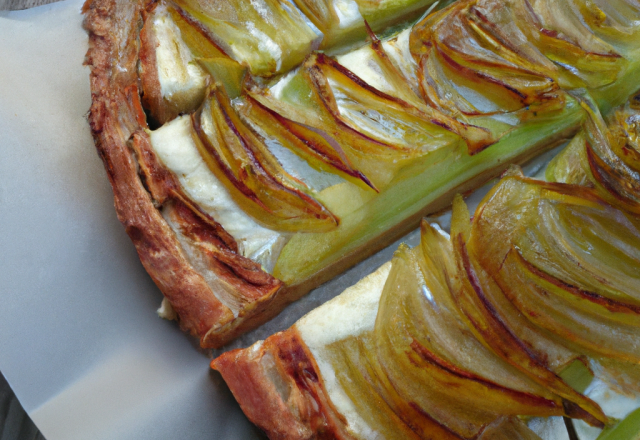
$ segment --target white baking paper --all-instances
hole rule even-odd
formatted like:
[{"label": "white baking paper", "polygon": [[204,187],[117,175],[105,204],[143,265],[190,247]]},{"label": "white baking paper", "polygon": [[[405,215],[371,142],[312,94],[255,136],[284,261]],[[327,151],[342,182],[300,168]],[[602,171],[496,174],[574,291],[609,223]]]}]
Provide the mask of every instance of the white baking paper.
[{"label": "white baking paper", "polygon": [[209,372],[209,354],[200,352],[193,340],[179,331],[175,323],[159,319],[155,313],[162,296],[140,264],[133,247],[116,218],[109,184],[92,142],[85,116],[90,104],[88,69],[82,66],[88,38],[81,26],[81,0],[67,1],[20,12],[0,12],[0,368],[23,405],[48,440],[97,439],[260,439],[258,431],[247,421],[217,373]]},{"label": "white baking paper", "polygon": [[[259,439],[263,435],[248,422],[219,375],[208,368],[212,356],[220,353],[201,352],[195,340],[182,333],[175,323],[159,319],[156,314],[162,295],[141,266],[136,253],[115,214],[110,186],[93,144],[85,117],[90,105],[89,72],[82,64],[87,45],[87,35],[81,27],[81,0],[69,0],[24,11],[0,13],[0,368],[28,413],[48,440],[153,439]],[[294,323],[300,316],[343,290],[390,258],[395,245],[326,285],[292,306],[270,323],[232,343],[227,349],[246,346]]]},{"label": "white baking paper", "polygon": [[[202,352],[194,339],[182,333],[175,323],[159,319],[156,314],[162,295],[141,266],[134,249],[115,215],[110,185],[94,147],[85,118],[90,102],[88,69],[81,66],[88,40],[81,26],[81,0],[69,0],[25,11],[0,13],[0,368],[25,408],[48,440],[153,439],[262,439],[262,434],[246,420],[218,373],[209,370],[210,358],[222,352]],[[305,313],[328,300],[391,258],[396,243],[298,301],[269,323],[233,342],[227,349],[245,347],[293,324]],[[416,230],[404,240],[415,246],[419,238]]]}]

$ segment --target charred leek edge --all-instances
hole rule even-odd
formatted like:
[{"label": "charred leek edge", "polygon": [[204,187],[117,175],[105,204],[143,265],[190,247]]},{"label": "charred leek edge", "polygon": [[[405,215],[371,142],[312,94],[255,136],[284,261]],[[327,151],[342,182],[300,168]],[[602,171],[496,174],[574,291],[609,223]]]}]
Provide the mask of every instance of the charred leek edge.
[{"label": "charred leek edge", "polygon": [[452,192],[471,179],[493,171],[501,165],[521,160],[523,156],[532,157],[548,147],[553,140],[565,137],[578,127],[584,115],[578,102],[568,97],[565,108],[549,119],[528,122],[502,137],[497,143],[475,155],[470,156],[463,141],[453,148],[436,151],[426,156],[424,161],[400,173],[387,189],[360,208],[342,218],[340,227],[333,231],[315,234],[296,233],[283,249],[274,269],[274,276],[289,285],[299,284],[363,246],[407,218],[420,216],[424,209],[441,198],[449,198],[441,207],[446,207]]}]

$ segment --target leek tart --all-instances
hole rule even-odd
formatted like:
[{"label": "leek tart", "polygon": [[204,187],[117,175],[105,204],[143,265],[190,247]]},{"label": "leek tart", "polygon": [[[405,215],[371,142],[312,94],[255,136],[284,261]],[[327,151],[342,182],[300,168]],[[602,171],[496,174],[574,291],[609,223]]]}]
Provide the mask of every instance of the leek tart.
[{"label": "leek tart", "polygon": [[[590,113],[619,106],[639,87],[640,52],[637,46],[640,10],[636,1],[481,0],[433,3],[427,0],[255,0],[210,1],[202,0],[149,1],[89,0],[84,7],[91,44],[86,61],[91,68],[92,105],[88,119],[113,189],[117,213],[137,249],[144,266],[165,295],[163,315],[177,318],[182,328],[200,339],[202,347],[217,347],[276,315],[286,304],[417,226],[421,216],[448,207],[456,193],[469,191],[503,172],[510,164],[523,162],[571,137]],[[601,149],[595,148],[592,160],[604,174],[614,167]],[[603,185],[613,185],[635,204],[635,190],[619,186],[614,178],[602,176]]]},{"label": "leek tart", "polygon": [[[631,172],[604,172],[624,165],[633,171],[639,110],[635,97],[614,112],[606,125],[597,110],[582,100],[589,113],[578,136],[547,167],[548,182],[524,177],[518,168],[512,167],[481,201],[472,218],[461,196],[454,198],[450,234],[423,219],[420,244],[413,249],[401,244],[393,259],[340,295],[303,317],[291,327],[249,347],[224,353],[210,364],[224,377],[246,415],[272,438],[417,439],[552,439],[565,437],[559,417],[576,420],[572,439],[630,439],[639,436],[640,371],[640,219],[631,192],[640,182]],[[591,147],[612,166],[597,172],[598,161],[588,160]],[[601,175],[617,181],[607,186]],[[623,198],[619,188],[628,189]]]}]

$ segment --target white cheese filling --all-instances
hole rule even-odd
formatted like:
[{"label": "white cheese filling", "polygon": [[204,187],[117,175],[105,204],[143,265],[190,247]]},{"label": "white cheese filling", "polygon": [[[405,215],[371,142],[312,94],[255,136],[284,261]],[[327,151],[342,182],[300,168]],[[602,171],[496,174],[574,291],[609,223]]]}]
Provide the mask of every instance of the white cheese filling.
[{"label": "white cheese filling", "polygon": [[374,328],[380,297],[391,267],[391,262],[387,262],[375,272],[367,276],[335,298],[309,313],[299,320],[295,325],[305,343],[310,350],[320,371],[328,395],[338,412],[346,418],[350,430],[358,437],[364,439],[376,439],[378,435],[359,414],[353,402],[348,396],[340,384],[330,361],[326,356],[325,347],[332,343],[351,336],[357,336]]},{"label": "white cheese filling", "polygon": [[149,133],[152,145],[161,162],[176,175],[185,193],[206,212],[214,218],[238,242],[240,254],[257,262],[268,272],[272,271],[282,248],[291,235],[268,229],[260,225],[242,210],[234,201],[224,186],[209,169],[199,153],[191,135],[191,124],[189,116],[182,116]]},{"label": "white cheese filling", "polygon": [[336,14],[339,20],[339,24],[340,28],[348,28],[352,26],[357,25],[363,21],[363,18],[358,7],[358,4],[353,0],[334,0],[333,3]]},{"label": "white cheese filling", "polygon": [[170,17],[168,12],[164,6],[158,6],[153,21],[153,27],[157,41],[156,54],[156,63],[162,96],[167,101],[179,108],[183,106],[190,106],[189,103],[198,102],[204,94],[208,75],[193,59],[191,52],[182,39],[180,30]]},{"label": "white cheese filling", "polygon": [[336,57],[338,63],[355,73],[361,79],[371,86],[387,94],[393,95],[393,88],[384,77],[380,67],[375,60],[375,53],[369,44],[358,49]]}]

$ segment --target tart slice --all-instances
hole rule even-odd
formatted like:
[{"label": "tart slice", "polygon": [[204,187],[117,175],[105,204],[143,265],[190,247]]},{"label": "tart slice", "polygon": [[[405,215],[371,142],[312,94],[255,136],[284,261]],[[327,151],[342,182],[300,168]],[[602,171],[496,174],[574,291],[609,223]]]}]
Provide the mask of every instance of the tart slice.
[{"label": "tart slice", "polygon": [[[635,1],[623,0],[600,7],[580,0],[568,11],[559,1],[510,0],[507,5],[492,0],[460,1],[412,22],[433,3],[427,0],[384,1],[375,4],[362,0],[271,0],[212,2],[202,0],[144,1],[89,0],[84,7],[91,41],[86,63],[91,66],[92,105],[88,120],[113,187],[117,213],[135,245],[145,267],[165,295],[164,316],[173,316],[206,347],[217,347],[274,316],[286,304],[415,227],[422,216],[448,206],[456,192],[466,192],[498,175],[511,163],[522,162],[572,135],[587,112],[568,91],[580,87],[592,92],[598,106],[609,107],[628,97],[640,66],[640,54],[633,43],[639,22],[624,17],[639,13]],[[594,21],[591,16],[599,11],[607,17]],[[397,26],[380,39],[387,26]]]},{"label": "tart slice", "polygon": [[[531,180],[511,171],[482,201],[471,222],[462,198],[454,200],[451,236],[423,221],[421,243],[414,250],[402,245],[390,262],[297,322],[294,326],[246,349],[229,351],[213,361],[211,366],[221,373],[246,415],[272,438],[419,439],[538,438],[522,424],[522,417],[573,417],[599,428],[614,424],[600,405],[577,389],[571,370],[590,368],[610,387],[610,395],[640,395],[637,383],[621,385],[624,377],[637,377],[640,340],[640,272],[631,270],[640,266],[640,224],[637,217],[606,204],[593,189]],[[581,235],[587,229],[594,233]]]}]

